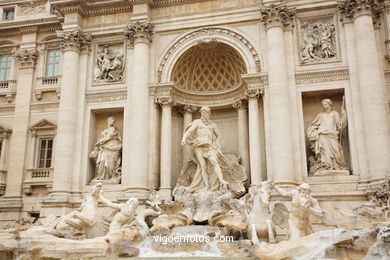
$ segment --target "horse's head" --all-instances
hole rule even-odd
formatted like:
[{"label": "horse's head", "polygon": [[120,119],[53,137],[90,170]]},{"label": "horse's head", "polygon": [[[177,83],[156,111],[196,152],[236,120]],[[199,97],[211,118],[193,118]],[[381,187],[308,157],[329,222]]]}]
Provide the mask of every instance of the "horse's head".
[{"label": "horse's head", "polygon": [[265,181],[258,183],[257,188],[258,186],[258,194],[261,200],[264,205],[268,205],[269,204],[269,200],[272,189],[272,181]]}]

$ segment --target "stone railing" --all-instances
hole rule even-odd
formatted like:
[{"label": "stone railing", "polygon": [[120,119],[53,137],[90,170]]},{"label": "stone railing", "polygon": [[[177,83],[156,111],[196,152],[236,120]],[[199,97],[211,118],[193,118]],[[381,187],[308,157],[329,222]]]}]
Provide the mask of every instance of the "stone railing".
[{"label": "stone railing", "polygon": [[53,178],[53,168],[35,168],[31,169],[27,169],[27,172],[25,180],[23,184],[23,189],[24,193],[28,195],[32,193],[32,187],[35,186],[42,186],[51,187],[52,182]]},{"label": "stone railing", "polygon": [[52,76],[50,77],[41,77],[36,80],[38,80],[37,84],[38,83],[35,90],[35,95],[37,100],[41,100],[42,98],[42,93],[47,92],[56,92],[59,99],[60,88],[61,86],[61,76]]},{"label": "stone railing", "polygon": [[5,96],[8,103],[10,103],[13,101],[15,94],[15,85],[16,81],[14,80],[7,80],[5,81],[0,81],[0,96]]}]

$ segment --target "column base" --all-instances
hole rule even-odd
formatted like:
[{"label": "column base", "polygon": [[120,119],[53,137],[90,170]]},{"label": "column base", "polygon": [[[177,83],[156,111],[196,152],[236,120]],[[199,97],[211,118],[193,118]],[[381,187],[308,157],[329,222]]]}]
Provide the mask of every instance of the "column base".
[{"label": "column base", "polygon": [[21,211],[23,206],[23,202],[21,196],[9,196],[7,197],[3,196],[5,197],[0,198],[0,213],[1,211],[0,218],[0,225],[6,224],[10,224],[15,222],[15,220],[19,220],[22,215]]}]

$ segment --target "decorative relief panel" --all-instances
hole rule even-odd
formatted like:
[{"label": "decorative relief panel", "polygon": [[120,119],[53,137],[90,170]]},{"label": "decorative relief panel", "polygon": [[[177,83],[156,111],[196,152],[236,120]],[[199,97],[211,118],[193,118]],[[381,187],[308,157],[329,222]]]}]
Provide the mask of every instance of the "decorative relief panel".
[{"label": "decorative relief panel", "polygon": [[124,69],[125,65],[125,61],[123,47],[123,43],[118,43],[116,44],[102,44],[97,46],[96,57],[95,56],[94,78],[95,82],[110,82],[119,81],[123,80]]},{"label": "decorative relief panel", "polygon": [[301,64],[312,64],[336,61],[338,57],[337,52],[337,45],[336,28],[332,16],[327,18],[316,19],[308,20],[303,20],[299,22],[299,50],[300,60]]},{"label": "decorative relief panel", "polygon": [[37,14],[45,12],[46,8],[46,7],[45,3],[37,3],[31,2],[29,3],[24,5],[20,5],[18,8],[18,14],[21,15],[28,15]]}]

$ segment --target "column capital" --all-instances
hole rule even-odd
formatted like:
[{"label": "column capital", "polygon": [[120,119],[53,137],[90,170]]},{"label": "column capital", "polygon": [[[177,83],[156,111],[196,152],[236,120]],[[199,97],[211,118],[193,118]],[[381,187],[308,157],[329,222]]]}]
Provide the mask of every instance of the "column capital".
[{"label": "column capital", "polygon": [[92,38],[91,34],[87,33],[83,33],[78,29],[73,29],[75,30],[67,31],[57,31],[57,36],[60,38],[63,51],[74,51],[79,52],[81,49],[88,48]]},{"label": "column capital", "polygon": [[266,26],[266,30],[272,27],[284,27],[288,25],[295,15],[295,10],[288,8],[285,4],[281,4],[277,5],[271,4],[270,6],[261,8],[260,10],[261,16],[261,22]]},{"label": "column capital", "polygon": [[156,100],[159,105],[164,108],[165,107],[172,107],[174,104],[173,100],[169,97],[163,97],[161,98],[157,98],[157,100]]},{"label": "column capital", "polygon": [[258,98],[263,94],[263,90],[258,88],[254,89],[249,89],[245,90],[245,97],[248,99]]},{"label": "column capital", "polygon": [[0,133],[2,134],[2,138],[7,140],[9,139],[12,132],[12,130],[10,129],[8,129],[0,127]]},{"label": "column capital", "polygon": [[382,4],[380,0],[342,0],[338,1],[337,6],[344,17],[348,19],[355,19],[360,16],[364,15],[368,15],[373,17],[373,19],[378,19],[383,9],[383,2]]},{"label": "column capital", "polygon": [[148,44],[152,41],[151,40],[153,33],[153,29],[154,25],[147,20],[145,21],[136,21],[128,25],[127,26],[124,31],[125,36],[129,39],[130,45],[134,45],[134,43],[139,42],[143,42]]},{"label": "column capital", "polygon": [[20,50],[14,54],[17,61],[19,68],[34,68],[36,64],[37,56],[38,58],[38,53],[36,49],[29,50],[26,49]]},{"label": "column capital", "polygon": [[197,111],[198,109],[198,107],[194,105],[185,105],[181,107],[180,111],[182,114],[186,114],[187,113],[191,114]]},{"label": "column capital", "polygon": [[240,99],[240,100],[233,102],[232,107],[233,105],[233,108],[241,110],[239,109],[247,109],[248,105],[246,100],[244,99]]}]

